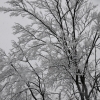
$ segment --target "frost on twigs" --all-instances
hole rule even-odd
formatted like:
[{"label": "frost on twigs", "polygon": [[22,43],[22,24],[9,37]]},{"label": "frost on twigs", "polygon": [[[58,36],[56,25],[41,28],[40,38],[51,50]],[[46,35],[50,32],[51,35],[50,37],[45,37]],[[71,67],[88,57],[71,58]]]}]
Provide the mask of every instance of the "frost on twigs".
[{"label": "frost on twigs", "polygon": [[[0,81],[5,80],[9,84],[3,88],[7,91],[2,91],[3,99],[5,99],[4,93],[7,93],[6,97],[12,100],[19,99],[31,100],[33,99],[38,100],[39,96],[43,100],[47,100],[47,95],[49,99],[51,96],[50,90],[53,92],[60,91],[58,94],[59,100],[64,98],[71,100],[82,100],[95,99],[100,91],[99,88],[99,77],[97,78],[99,75],[99,58],[97,54],[99,51],[99,44],[100,18],[100,14],[94,11],[95,7],[90,3],[86,0],[11,0],[7,2],[11,6],[7,8],[5,7],[1,7],[0,10],[6,13],[10,13],[11,16],[18,18],[18,16],[30,20],[30,24],[24,25],[17,23],[13,27],[13,34],[18,36],[18,42],[12,42],[12,49],[8,56],[1,50],[0,55],[0,69],[2,70],[0,74],[2,76]],[[35,65],[35,60],[39,64]]]}]

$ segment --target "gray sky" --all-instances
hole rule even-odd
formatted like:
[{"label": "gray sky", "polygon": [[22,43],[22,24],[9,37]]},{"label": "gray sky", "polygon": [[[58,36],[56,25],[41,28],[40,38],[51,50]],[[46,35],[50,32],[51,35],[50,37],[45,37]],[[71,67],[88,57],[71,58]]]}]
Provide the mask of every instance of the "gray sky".
[{"label": "gray sky", "polygon": [[[1,49],[6,50],[4,51],[8,53],[10,51],[8,50],[12,48],[12,42],[11,44],[12,40],[17,41],[18,40],[16,35],[11,34],[13,33],[13,29],[12,28],[15,24],[16,23],[20,23],[22,25],[28,25],[26,24],[30,21],[24,18],[18,17],[11,17],[10,18],[9,13],[4,14],[3,12],[1,13],[0,11],[0,48],[3,48]],[[5,2],[9,0],[0,0],[0,7],[5,6],[7,7],[8,5],[7,6]]]},{"label": "gray sky", "polygon": [[[13,24],[14,26],[14,22],[21,23],[24,25],[28,23],[29,22],[25,20],[27,19],[23,19],[19,17],[10,17],[9,14],[5,14],[0,12],[0,48],[4,49],[8,54],[9,50],[9,48],[10,50],[12,46],[11,45],[11,40],[13,40],[17,41],[17,40],[16,36],[12,34],[13,30],[12,29]],[[100,0],[88,0],[94,3],[92,4],[98,4],[98,11],[100,8]],[[4,2],[8,1],[6,0],[0,0],[0,8],[2,6],[6,6],[6,4]]]}]

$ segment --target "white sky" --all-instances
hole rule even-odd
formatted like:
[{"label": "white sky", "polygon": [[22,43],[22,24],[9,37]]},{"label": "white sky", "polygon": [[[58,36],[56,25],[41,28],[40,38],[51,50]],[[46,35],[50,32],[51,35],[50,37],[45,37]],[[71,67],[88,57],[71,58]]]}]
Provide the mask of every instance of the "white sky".
[{"label": "white sky", "polygon": [[[8,54],[9,50],[10,48],[11,50],[12,45],[11,44],[11,40],[15,40],[16,41],[17,40],[16,36],[12,34],[13,30],[12,29],[13,24],[14,26],[14,22],[20,23],[24,25],[28,23],[27,22],[25,19],[21,19],[20,17],[10,17],[9,14],[5,14],[0,12],[0,48],[4,49]],[[100,0],[88,0],[90,1],[94,3],[94,4],[98,4],[98,11],[100,8]],[[5,6],[7,5],[3,2],[5,2],[8,0],[0,0],[0,7]]]}]

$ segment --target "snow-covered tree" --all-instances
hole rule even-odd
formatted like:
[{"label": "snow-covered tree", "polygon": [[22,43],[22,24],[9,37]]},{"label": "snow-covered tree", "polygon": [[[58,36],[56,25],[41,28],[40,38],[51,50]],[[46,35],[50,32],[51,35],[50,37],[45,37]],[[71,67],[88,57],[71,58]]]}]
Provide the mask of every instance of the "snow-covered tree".
[{"label": "snow-covered tree", "polygon": [[[98,100],[100,91],[99,86],[100,82],[99,81],[100,76],[99,65],[100,58],[98,54],[100,45],[99,41],[100,35],[100,13],[95,12],[95,6],[94,6],[86,0],[8,0],[7,4],[10,4],[10,7],[1,7],[0,10],[6,13],[10,13],[10,16],[15,16],[15,17],[19,16],[24,17],[32,21],[30,24],[26,26],[16,23],[13,28],[14,30],[13,34],[18,35],[19,39],[18,43],[13,42],[13,48],[9,54],[10,55],[6,55],[1,49],[0,63],[1,65],[0,69],[2,70],[0,78],[1,86],[2,98],[9,100],[9,99],[16,100],[32,100],[32,98],[36,100],[40,99],[45,100],[50,100],[50,95],[53,92],[61,91],[57,94],[59,94],[59,99],[76,100]],[[35,60],[40,63],[35,66],[33,63]]]}]

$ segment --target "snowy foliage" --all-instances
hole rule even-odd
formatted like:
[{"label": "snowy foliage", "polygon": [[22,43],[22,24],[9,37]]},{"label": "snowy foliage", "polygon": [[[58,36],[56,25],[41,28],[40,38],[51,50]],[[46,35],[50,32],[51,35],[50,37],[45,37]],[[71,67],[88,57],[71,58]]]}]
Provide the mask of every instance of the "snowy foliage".
[{"label": "snowy foliage", "polygon": [[11,6],[7,8],[5,7],[0,7],[0,11],[2,11],[5,13],[10,13],[10,15],[15,17],[19,16],[24,17],[32,21],[28,26],[24,26],[16,22],[13,28],[13,34],[18,36],[19,41],[17,43],[13,41],[12,44],[13,47],[10,53],[7,56],[4,51],[0,49],[0,81],[1,85],[0,88],[2,100],[42,100],[52,100],[52,91],[55,95],[58,90],[60,91],[58,94],[59,100],[65,98],[69,100],[92,100],[90,99],[96,100],[99,96],[100,91],[99,86],[100,82],[99,81],[100,74],[99,67],[99,62],[100,60],[97,54],[99,52],[100,46],[99,40],[100,36],[100,13],[94,12],[95,6],[85,0],[28,0],[8,0],[8,4]]}]

